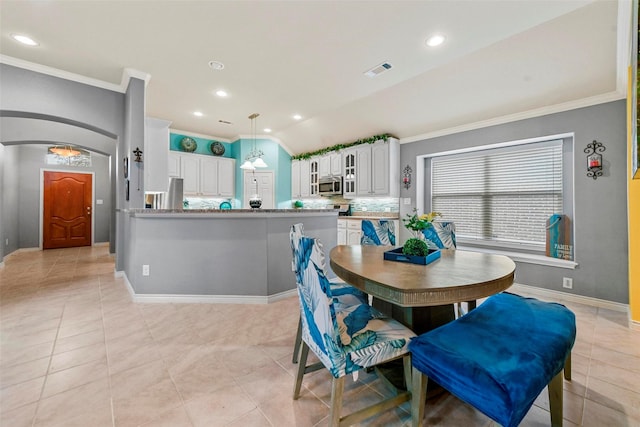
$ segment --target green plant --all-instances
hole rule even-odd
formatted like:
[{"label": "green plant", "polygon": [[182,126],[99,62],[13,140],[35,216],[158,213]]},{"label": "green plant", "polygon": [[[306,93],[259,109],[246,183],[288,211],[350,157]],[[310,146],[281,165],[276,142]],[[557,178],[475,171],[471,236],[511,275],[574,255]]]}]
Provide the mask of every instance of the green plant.
[{"label": "green plant", "polygon": [[305,160],[318,155],[323,155],[335,151],[339,151],[346,148],[353,146],[360,145],[365,143],[372,144],[379,140],[387,141],[389,137],[393,136],[385,132],[384,134],[376,135],[349,143],[341,144],[337,144],[333,146],[324,148],[316,151],[298,154],[291,157],[292,160]]},{"label": "green plant", "polygon": [[403,254],[411,256],[428,256],[428,246],[425,241],[419,238],[409,238],[405,243],[403,247]]},{"label": "green plant", "polygon": [[417,213],[417,209],[414,209],[413,215],[407,214],[407,218],[402,220],[404,224],[404,226],[414,234],[415,238],[420,238],[423,230],[429,228],[436,217],[442,216],[439,212],[432,212],[418,216]]}]

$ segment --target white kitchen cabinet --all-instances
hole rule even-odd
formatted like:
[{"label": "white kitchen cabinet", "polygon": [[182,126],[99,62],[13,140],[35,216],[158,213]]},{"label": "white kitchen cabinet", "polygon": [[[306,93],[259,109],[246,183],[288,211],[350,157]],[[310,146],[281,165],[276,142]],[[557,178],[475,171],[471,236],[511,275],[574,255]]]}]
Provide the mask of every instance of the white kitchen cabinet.
[{"label": "white kitchen cabinet", "polygon": [[310,167],[309,160],[293,160],[291,168],[292,194],[292,198],[304,198],[310,196]]},{"label": "white kitchen cabinet", "polygon": [[337,222],[337,245],[346,245],[347,243],[347,220],[343,219],[338,219]]},{"label": "white kitchen cabinet", "polygon": [[169,151],[168,160],[168,177],[180,177],[180,166],[181,154],[177,152],[173,151]]},{"label": "white kitchen cabinet", "polygon": [[[362,236],[362,220],[352,219],[347,220],[345,219],[338,219],[337,233],[337,244],[356,245],[360,245]],[[393,220],[394,227],[394,231],[396,238],[396,245],[398,245],[399,233],[399,220]]]},{"label": "white kitchen cabinet", "polygon": [[347,245],[360,245],[361,241],[362,232],[361,231],[361,220],[348,220],[347,223],[346,237]]},{"label": "white kitchen cabinet", "polygon": [[165,192],[168,190],[169,164],[169,131],[170,121],[147,117],[145,119],[143,155],[144,153],[144,186],[145,192]]},{"label": "white kitchen cabinet", "polygon": [[349,198],[356,197],[357,194],[356,189],[356,153],[355,149],[348,149],[344,151],[343,160],[344,165],[343,182],[343,198]]},{"label": "white kitchen cabinet", "polygon": [[320,175],[319,171],[320,165],[320,158],[316,157],[309,160],[309,176],[310,184],[309,189],[310,197],[319,197],[319,179]]},{"label": "white kitchen cabinet", "polygon": [[389,138],[386,142],[381,140],[371,144],[364,144],[353,147],[344,151],[344,198],[363,197],[398,197],[400,184],[399,144],[397,139]]},{"label": "white kitchen cabinet", "polygon": [[324,155],[319,158],[319,174],[320,178],[323,178],[342,175],[342,153],[338,152],[331,152]]},{"label": "white kitchen cabinet", "polygon": [[183,191],[185,195],[196,196],[219,197],[233,197],[235,192],[235,177],[234,170],[235,160],[221,157],[215,157],[192,154],[172,154],[179,158],[179,170],[177,176],[184,178]]}]

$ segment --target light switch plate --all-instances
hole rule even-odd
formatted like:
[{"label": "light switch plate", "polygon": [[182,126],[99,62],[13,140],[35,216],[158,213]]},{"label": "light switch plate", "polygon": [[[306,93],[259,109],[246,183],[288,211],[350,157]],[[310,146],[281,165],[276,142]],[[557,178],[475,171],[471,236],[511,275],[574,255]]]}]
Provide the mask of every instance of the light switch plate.
[{"label": "light switch plate", "polygon": [[404,198],[404,200],[403,201],[405,205],[410,205],[411,203],[411,198]]}]

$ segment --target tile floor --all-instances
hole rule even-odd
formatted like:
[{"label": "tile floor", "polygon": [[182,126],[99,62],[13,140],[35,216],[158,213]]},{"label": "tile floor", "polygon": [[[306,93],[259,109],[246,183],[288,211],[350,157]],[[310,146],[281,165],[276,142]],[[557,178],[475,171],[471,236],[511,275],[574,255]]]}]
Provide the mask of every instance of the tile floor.
[{"label": "tile floor", "polygon": [[[331,376],[324,370],[306,375],[300,400],[291,400],[295,367],[290,361],[298,313],[297,301],[294,297],[268,305],[248,305],[133,303],[122,279],[114,277],[114,264],[106,246],[42,251],[19,251],[5,258],[5,267],[0,269],[0,426],[45,426],[326,426]],[[565,426],[640,426],[640,332],[627,329],[627,314],[576,304],[567,304],[578,316],[578,337],[573,353],[573,382],[565,382]],[[446,393],[428,404],[428,424],[436,426],[488,426],[490,419]],[[388,393],[375,374],[362,374],[357,382],[348,379],[346,389],[347,410],[355,409]],[[408,404],[362,423],[369,426],[407,426],[410,420]],[[521,425],[549,426],[548,400],[544,390]]]}]

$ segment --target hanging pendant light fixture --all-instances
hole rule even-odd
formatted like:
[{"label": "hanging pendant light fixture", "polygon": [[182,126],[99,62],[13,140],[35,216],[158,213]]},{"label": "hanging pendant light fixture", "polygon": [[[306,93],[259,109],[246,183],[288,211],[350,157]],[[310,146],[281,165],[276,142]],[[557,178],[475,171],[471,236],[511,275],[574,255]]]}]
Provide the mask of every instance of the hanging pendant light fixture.
[{"label": "hanging pendant light fixture", "polygon": [[240,166],[241,169],[250,170],[254,170],[257,168],[264,168],[269,166],[263,160],[264,153],[256,148],[256,119],[259,115],[259,113],[253,113],[248,117],[251,121],[251,127],[252,131],[253,143],[252,149],[245,158],[245,162]]},{"label": "hanging pendant light fixture", "polygon": [[77,150],[72,148],[69,144],[65,146],[58,146],[50,147],[49,150],[50,152],[55,154],[59,156],[67,158],[77,156],[81,154],[81,152]]}]

